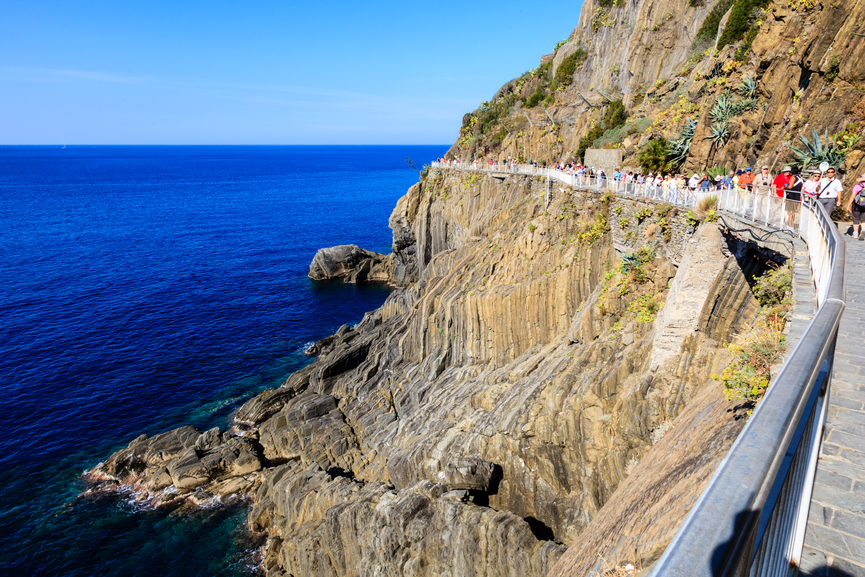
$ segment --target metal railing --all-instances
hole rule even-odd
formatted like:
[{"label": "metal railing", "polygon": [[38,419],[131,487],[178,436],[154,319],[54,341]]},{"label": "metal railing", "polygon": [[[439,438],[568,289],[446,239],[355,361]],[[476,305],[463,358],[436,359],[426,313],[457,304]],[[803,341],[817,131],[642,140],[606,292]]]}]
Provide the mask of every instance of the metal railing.
[{"label": "metal railing", "polygon": [[703,197],[718,196],[718,209],[726,211],[767,227],[798,233],[802,212],[799,192],[784,190],[781,197],[772,186],[759,186],[754,190],[737,187],[711,186],[705,189],[674,186],[671,181],[657,185],[651,182],[640,183],[635,180],[616,179],[609,176],[591,176],[556,169],[525,164],[503,164],[490,166],[484,163],[447,161],[431,163],[433,168],[446,168],[485,172],[518,174],[544,177],[571,187],[601,192],[608,192],[637,199],[669,202],[674,205],[695,208]]},{"label": "metal railing", "polygon": [[[804,193],[801,202],[791,199],[786,191],[781,198],[770,189],[764,193],[728,188],[705,191],[660,189],[652,185],[577,175],[553,169],[510,164],[503,169],[493,168],[493,172],[541,175],[571,186],[650,200],[662,200],[686,207],[695,206],[702,196],[718,195],[719,209],[769,227],[797,234],[807,244],[812,277],[816,286],[819,309],[726,456],[650,574],[656,577],[694,577],[787,576],[798,572],[823,429],[839,324],[845,308],[845,242],[822,205]],[[435,162],[436,167],[475,170],[473,166],[455,166]]]}]

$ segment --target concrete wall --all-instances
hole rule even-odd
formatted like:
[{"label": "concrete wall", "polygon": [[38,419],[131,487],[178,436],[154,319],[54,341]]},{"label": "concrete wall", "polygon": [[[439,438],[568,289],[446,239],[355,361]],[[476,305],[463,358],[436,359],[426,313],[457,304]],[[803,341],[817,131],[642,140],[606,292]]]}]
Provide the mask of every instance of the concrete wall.
[{"label": "concrete wall", "polygon": [[587,149],[585,153],[585,158],[584,165],[595,168],[603,168],[608,174],[618,167],[622,167],[622,149]]}]

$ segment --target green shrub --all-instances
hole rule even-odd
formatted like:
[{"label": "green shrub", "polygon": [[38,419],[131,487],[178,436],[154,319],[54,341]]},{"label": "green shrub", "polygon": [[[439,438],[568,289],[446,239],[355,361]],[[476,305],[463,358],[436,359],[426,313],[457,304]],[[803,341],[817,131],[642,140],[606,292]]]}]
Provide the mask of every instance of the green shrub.
[{"label": "green shrub", "polygon": [[638,155],[638,162],[643,171],[655,173],[659,171],[665,172],[670,170],[670,163],[668,159],[669,150],[667,140],[662,137],[656,139],[650,140]]},{"label": "green shrub", "polygon": [[628,307],[629,312],[637,313],[636,321],[645,324],[653,321],[655,316],[663,305],[656,300],[656,294],[647,294],[630,303]]},{"label": "green shrub", "polygon": [[785,300],[790,292],[792,285],[792,272],[790,266],[782,266],[760,277],[755,278],[755,283],[753,289],[754,294],[761,306],[767,306],[771,307],[784,304]]},{"label": "green shrub", "polygon": [[647,206],[640,210],[635,213],[635,216],[640,222],[652,216],[653,212],[652,208]]},{"label": "green shrub", "polygon": [[621,98],[610,103],[605,111],[603,118],[604,125],[609,129],[619,126],[625,123],[627,119],[627,115]]},{"label": "green shrub", "polygon": [[573,76],[576,70],[585,60],[587,53],[583,48],[579,48],[564,59],[556,70],[555,81],[558,85],[567,86],[571,84],[573,80]]},{"label": "green shrub", "polygon": [[751,45],[759,29],[756,24],[759,19],[763,9],[769,4],[769,0],[734,0],[731,13],[717,46],[719,50],[729,44],[744,40],[743,44],[737,51],[735,57],[736,61],[743,61],[750,51]]},{"label": "green shrub", "polygon": [[599,124],[597,124],[592,127],[587,135],[580,139],[575,155],[578,158],[582,158],[585,152],[592,144],[596,140],[604,134],[604,128]]},{"label": "green shrub", "polygon": [[542,85],[538,85],[535,91],[525,104],[526,108],[533,108],[540,104],[543,99],[545,95],[545,92]]},{"label": "green shrub", "polygon": [[709,13],[704,20],[695,37],[694,44],[698,44],[707,41],[714,41],[717,35],[721,19],[733,4],[734,0],[721,0]]},{"label": "green shrub", "polygon": [[836,54],[830,58],[825,76],[827,80],[832,81],[837,77],[840,71],[840,65],[842,59],[840,55]]}]

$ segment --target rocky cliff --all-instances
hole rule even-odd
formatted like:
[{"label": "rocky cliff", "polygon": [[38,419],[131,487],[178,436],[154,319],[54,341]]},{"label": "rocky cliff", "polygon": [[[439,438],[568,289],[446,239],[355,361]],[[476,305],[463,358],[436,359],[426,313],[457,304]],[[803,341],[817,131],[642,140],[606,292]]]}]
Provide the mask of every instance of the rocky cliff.
[{"label": "rocky cliff", "polygon": [[[269,575],[546,575],[569,546],[579,548],[601,511],[625,482],[632,498],[629,529],[646,525],[638,551],[646,564],[655,559],[741,426],[711,375],[725,365],[728,353],[720,345],[755,319],[758,308],[739,263],[746,250],[712,224],[673,227],[670,237],[648,233],[658,216],[646,218],[638,235],[614,234],[609,222],[640,204],[580,191],[556,190],[548,204],[546,183],[529,177],[497,177],[435,171],[401,198],[392,217],[395,267],[411,274],[381,308],[321,344],[319,361],[291,375],[282,387],[262,393],[238,410],[232,430],[200,433],[188,427],[151,438],[141,437],[89,473],[108,487],[127,484],[155,504],[185,497],[201,502],[213,496],[255,495],[249,526],[270,536],[265,563]],[[626,268],[614,249],[614,236],[633,245]]]},{"label": "rocky cliff", "polygon": [[[715,167],[728,169],[767,164],[776,174],[784,164],[805,165],[793,147],[809,152],[803,136],[813,145],[815,130],[822,145],[837,148],[829,161],[840,166],[847,192],[865,170],[865,62],[865,37],[861,36],[865,15],[865,0],[644,0],[587,0],[583,4],[579,23],[566,41],[541,59],[540,66],[505,84],[491,99],[464,117],[460,137],[449,154],[467,160],[477,157],[556,163],[582,160],[585,148],[622,147],[625,166],[640,167],[639,154],[652,139],[664,138],[670,145],[670,171],[693,172]],[[611,113],[620,101],[622,112]]]},{"label": "rocky cliff", "polygon": [[[741,414],[710,377],[730,362],[723,345],[754,322],[759,309],[748,282],[766,266],[767,256],[708,222],[697,226],[674,209],[559,187],[531,177],[434,169],[400,199],[391,216],[393,252],[385,257],[349,245],[321,252],[311,266],[310,276],[390,281],[396,288],[381,308],[314,345],[317,361],[244,404],[229,431],[183,428],[150,438],[142,436],[88,473],[99,491],[127,487],[156,506],[182,498],[195,502],[251,496],[250,528],[269,535],[263,563],[268,575],[586,575],[629,563],[641,569],[656,560],[741,428]],[[609,144],[623,146],[630,160],[652,137],[675,136],[690,117],[695,132],[682,166],[780,159],[787,155],[791,122],[834,129],[855,114],[861,66],[846,34],[865,0],[856,0],[846,21],[838,7],[801,1],[725,0],[718,2],[593,0],[584,3],[580,22],[567,42],[541,60],[541,68],[504,85],[493,99],[465,117],[462,136],[450,153],[467,159],[480,155],[554,161],[572,158],[592,131]],[[709,111],[724,90],[755,74],[755,101],[728,119],[725,143],[706,145]],[[721,46],[725,23],[736,20],[736,7],[750,2],[745,37]],[[844,165],[852,169],[862,156],[854,142]],[[719,22],[706,41],[705,21]],[[542,105],[557,122],[544,124]],[[832,59],[843,44],[842,61]]]}]

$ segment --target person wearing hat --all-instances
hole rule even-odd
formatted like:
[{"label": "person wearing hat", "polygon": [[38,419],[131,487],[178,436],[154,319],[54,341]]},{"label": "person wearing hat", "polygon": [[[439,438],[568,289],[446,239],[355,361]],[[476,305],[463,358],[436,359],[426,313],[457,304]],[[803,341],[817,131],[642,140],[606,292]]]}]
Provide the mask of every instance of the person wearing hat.
[{"label": "person wearing hat", "polygon": [[773,184],[776,195],[781,198],[785,198],[785,190],[789,188],[790,180],[792,169],[789,165],[783,167],[781,173],[774,178]]},{"label": "person wearing hat", "polygon": [[846,209],[852,213],[853,221],[853,238],[857,238],[861,241],[865,241],[865,230],[862,231],[862,235],[860,237],[860,226],[865,220],[865,190],[865,174],[862,174],[857,180],[857,184],[854,186],[849,200]]},{"label": "person wearing hat", "polygon": [[754,180],[754,177],[752,173],[752,169],[749,167],[745,167],[745,173],[740,176],[738,186],[745,191],[750,191]]},{"label": "person wearing hat", "polygon": [[762,195],[766,195],[770,194],[773,180],[768,166],[762,166],[760,173],[755,176],[752,184],[754,192]]},{"label": "person wearing hat", "polygon": [[820,184],[820,178],[821,174],[819,170],[815,168],[808,171],[808,179],[803,183],[802,192],[808,196],[816,199]]}]

